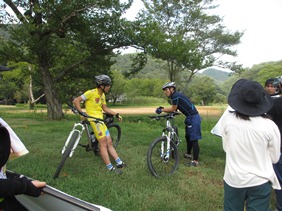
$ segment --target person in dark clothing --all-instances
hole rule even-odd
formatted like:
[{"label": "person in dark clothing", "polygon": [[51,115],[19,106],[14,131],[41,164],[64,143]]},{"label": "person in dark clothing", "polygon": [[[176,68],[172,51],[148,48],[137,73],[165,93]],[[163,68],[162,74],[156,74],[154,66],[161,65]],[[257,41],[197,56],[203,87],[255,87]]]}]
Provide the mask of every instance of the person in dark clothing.
[{"label": "person in dark clothing", "polygon": [[[197,167],[199,163],[199,155],[200,149],[198,141],[200,139],[202,139],[201,130],[201,118],[195,106],[187,96],[182,93],[176,91],[176,87],[175,82],[167,82],[162,88],[166,96],[170,98],[171,100],[172,107],[166,108],[160,107],[156,109],[156,113],[159,114],[163,112],[168,112],[166,113],[174,112],[178,109],[186,116],[185,121],[185,136],[187,144],[187,153],[183,154],[186,159],[191,159],[191,161],[185,165],[190,166]],[[191,153],[193,149],[193,158]]]},{"label": "person in dark clothing", "polygon": [[16,174],[6,172],[6,168],[5,166],[9,158],[10,154],[11,145],[10,136],[8,130],[0,124],[0,210],[7,211],[22,211],[27,209],[20,204],[15,197],[15,195],[24,194],[35,197],[38,197],[41,193],[41,188],[45,187],[46,183],[35,180],[31,180],[23,176],[20,176]]},{"label": "person in dark clothing", "polygon": [[[269,114],[274,122],[275,122],[279,129],[281,138],[282,138],[282,97],[276,97],[278,98],[273,98],[273,102],[274,104],[272,108],[268,113],[268,116]],[[280,155],[279,161],[275,164],[273,166],[277,177],[279,181],[281,188],[282,186],[282,156]],[[275,188],[277,207],[278,211],[282,211],[282,190],[276,190]],[[282,152],[282,149],[279,150]],[[282,147],[282,142],[281,145]]]},{"label": "person in dark clothing", "polygon": [[271,78],[266,80],[265,84],[265,88],[266,92],[267,92],[273,97],[280,97],[281,95],[281,89],[282,77],[279,77],[275,78]]},{"label": "person in dark clothing", "polygon": [[272,119],[277,125],[281,133],[282,131],[282,97],[277,97],[279,98],[273,98],[273,102],[274,104],[272,108],[268,113],[272,118]]}]

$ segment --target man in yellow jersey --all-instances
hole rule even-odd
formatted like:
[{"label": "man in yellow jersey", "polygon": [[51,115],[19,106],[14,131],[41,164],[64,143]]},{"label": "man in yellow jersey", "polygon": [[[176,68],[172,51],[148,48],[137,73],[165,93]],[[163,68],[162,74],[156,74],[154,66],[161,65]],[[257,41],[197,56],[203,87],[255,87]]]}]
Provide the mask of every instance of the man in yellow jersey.
[{"label": "man in yellow jersey", "polygon": [[[97,86],[98,87],[87,91],[83,94],[72,101],[78,111],[83,112],[80,105],[81,100],[85,102],[86,113],[85,116],[87,115],[102,119],[103,119],[103,111],[107,113],[111,114],[117,117],[119,121],[122,121],[122,117],[117,113],[113,111],[107,107],[106,102],[105,93],[108,92],[111,86],[111,80],[109,76],[105,75],[100,75],[95,77],[95,81]],[[118,174],[122,174],[121,168],[126,167],[126,165],[119,157],[115,149],[112,144],[112,140],[107,127],[104,123],[95,123],[91,121],[90,123],[94,131],[95,136],[99,142],[100,150],[100,154],[107,168],[111,172],[115,172]],[[112,165],[110,159],[109,155],[115,159],[116,163],[116,168]]]}]

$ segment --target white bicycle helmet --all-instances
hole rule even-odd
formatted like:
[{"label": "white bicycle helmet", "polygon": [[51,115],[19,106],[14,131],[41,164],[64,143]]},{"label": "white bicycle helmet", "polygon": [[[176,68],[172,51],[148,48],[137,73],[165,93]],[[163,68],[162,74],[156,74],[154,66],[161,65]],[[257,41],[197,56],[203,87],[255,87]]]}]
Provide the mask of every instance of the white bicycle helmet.
[{"label": "white bicycle helmet", "polygon": [[175,82],[167,82],[167,83],[163,85],[162,90],[166,89],[167,88],[173,87],[175,90],[176,88]]}]

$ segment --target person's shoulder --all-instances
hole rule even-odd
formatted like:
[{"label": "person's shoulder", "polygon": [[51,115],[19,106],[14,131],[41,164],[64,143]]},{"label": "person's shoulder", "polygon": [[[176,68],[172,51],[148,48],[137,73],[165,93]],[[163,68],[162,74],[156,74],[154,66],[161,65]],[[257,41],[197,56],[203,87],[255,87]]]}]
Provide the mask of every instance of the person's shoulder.
[{"label": "person's shoulder", "polygon": [[236,118],[234,111],[235,112],[234,110],[228,110],[225,112],[224,113],[222,116],[224,118]]},{"label": "person's shoulder", "polygon": [[183,96],[184,94],[182,92],[176,91],[174,92],[173,92],[172,96],[174,97],[175,96],[180,97],[178,96]]},{"label": "person's shoulder", "polygon": [[280,98],[274,98],[273,101],[273,106],[269,112],[267,112],[268,114],[274,118],[277,118],[277,116],[282,116],[282,97],[278,97]]},{"label": "person's shoulder", "polygon": [[250,119],[254,121],[256,123],[264,126],[265,127],[269,126],[270,125],[275,124],[269,116],[256,116],[254,117],[250,117]]},{"label": "person's shoulder", "polygon": [[240,121],[240,119],[236,117],[234,113],[229,111],[230,110],[226,111],[222,116],[221,119],[221,123],[224,127],[225,126],[232,124],[236,124],[237,121]]},{"label": "person's shoulder", "polygon": [[89,89],[85,92],[93,92],[97,91],[97,88],[92,88],[94,89]]},{"label": "person's shoulder", "polygon": [[282,96],[278,97],[273,98],[273,100],[274,104],[281,104],[282,102]]},{"label": "person's shoulder", "polygon": [[86,92],[94,94],[98,93],[98,89],[96,88],[94,88],[89,90]]}]

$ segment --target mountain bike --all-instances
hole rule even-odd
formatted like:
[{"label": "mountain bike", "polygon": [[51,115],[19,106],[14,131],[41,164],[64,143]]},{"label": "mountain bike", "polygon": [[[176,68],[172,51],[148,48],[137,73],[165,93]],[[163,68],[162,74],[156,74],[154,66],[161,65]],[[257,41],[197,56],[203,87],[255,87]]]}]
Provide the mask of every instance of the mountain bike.
[{"label": "mountain bike", "polygon": [[178,135],[178,129],[174,125],[174,119],[176,115],[180,115],[182,113],[176,112],[155,116],[148,116],[152,119],[159,120],[163,118],[166,119],[166,127],[162,131],[162,136],[154,140],[150,145],[147,154],[147,164],[152,175],[156,177],[169,176],[173,174],[178,168],[179,163],[179,159],[178,146],[180,142]]},{"label": "mountain bike", "polygon": [[[61,152],[62,156],[61,162],[59,164],[53,177],[55,180],[59,176],[64,164],[68,157],[72,157],[73,153],[77,146],[85,147],[87,152],[93,151],[95,156],[99,156],[99,149],[98,142],[94,135],[94,132],[90,124],[90,121],[100,124],[106,124],[111,136],[114,148],[115,147],[116,149],[120,141],[121,135],[121,127],[116,123],[114,123],[114,118],[111,114],[104,113],[104,119],[96,118],[88,115],[85,117],[83,113],[79,112],[77,109],[70,105],[68,105],[73,113],[81,116],[81,122],[75,123],[65,143]],[[87,144],[81,144],[79,143],[85,130],[87,138]]]}]

